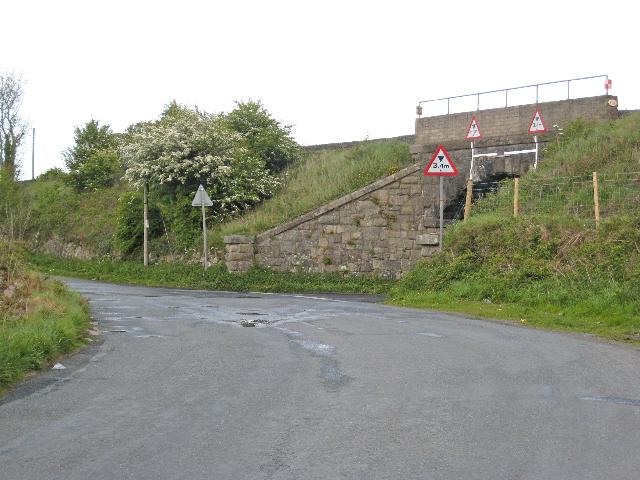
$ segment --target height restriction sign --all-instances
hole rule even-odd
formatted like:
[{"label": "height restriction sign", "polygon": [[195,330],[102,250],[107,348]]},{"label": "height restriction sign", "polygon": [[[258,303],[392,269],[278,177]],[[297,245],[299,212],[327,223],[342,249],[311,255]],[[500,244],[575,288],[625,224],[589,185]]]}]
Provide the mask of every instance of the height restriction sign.
[{"label": "height restriction sign", "polygon": [[423,176],[458,176],[458,171],[449,154],[441,144],[436,150],[430,161],[423,172]]},{"label": "height restriction sign", "polygon": [[442,250],[444,223],[444,192],[443,181],[445,176],[458,176],[458,171],[449,154],[443,146],[439,145],[423,173],[424,176],[435,176],[439,177],[439,215],[440,219],[439,232],[439,250]]},{"label": "height restriction sign", "polygon": [[483,136],[480,130],[477,119],[476,119],[475,114],[472,118],[467,130],[467,135],[465,136],[465,140],[479,140],[483,138]]},{"label": "height restriction sign", "polygon": [[530,125],[528,132],[530,134],[535,134],[548,132],[544,122],[543,118],[539,109],[536,109],[532,119]]}]

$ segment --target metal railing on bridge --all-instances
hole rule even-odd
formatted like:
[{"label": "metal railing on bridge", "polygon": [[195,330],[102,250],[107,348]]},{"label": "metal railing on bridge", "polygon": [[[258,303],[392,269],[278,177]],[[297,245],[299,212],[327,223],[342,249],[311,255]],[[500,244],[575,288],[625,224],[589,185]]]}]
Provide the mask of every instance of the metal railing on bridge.
[{"label": "metal railing on bridge", "polygon": [[[439,98],[424,100],[420,101],[416,108],[416,114],[420,117],[423,112],[423,105],[432,104],[439,102],[446,102],[446,113],[451,114],[451,101],[461,99],[476,97],[476,111],[481,110],[481,97],[485,97],[489,95],[504,94],[504,108],[509,107],[509,93],[526,89],[535,89],[535,104],[539,103],[541,87],[553,85],[557,85],[566,84],[566,100],[571,99],[572,90],[571,89],[573,82],[574,86],[577,82],[585,82],[589,80],[604,79],[603,87],[607,95],[612,84],[607,74],[599,75],[568,79],[534,84],[473,93]],[[495,104],[484,108],[496,108]],[[579,98],[589,95],[580,95],[573,98]],[[512,106],[523,103],[516,103],[511,105]]]}]

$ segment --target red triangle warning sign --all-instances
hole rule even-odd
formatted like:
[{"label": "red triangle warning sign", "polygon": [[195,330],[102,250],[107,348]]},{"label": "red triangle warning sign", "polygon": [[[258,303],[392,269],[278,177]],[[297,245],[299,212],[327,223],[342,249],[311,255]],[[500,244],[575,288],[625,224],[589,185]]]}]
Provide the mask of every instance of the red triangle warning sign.
[{"label": "red triangle warning sign", "polygon": [[547,131],[543,118],[539,109],[536,110],[532,119],[530,125],[528,132],[530,134],[536,134],[548,132]]},{"label": "red triangle warning sign", "polygon": [[474,114],[472,118],[467,130],[467,133],[464,140],[479,140],[483,138],[483,136],[480,130],[478,122]]},{"label": "red triangle warning sign", "polygon": [[444,147],[439,145],[427,166],[423,172],[423,176],[458,176],[458,171],[449,154]]}]

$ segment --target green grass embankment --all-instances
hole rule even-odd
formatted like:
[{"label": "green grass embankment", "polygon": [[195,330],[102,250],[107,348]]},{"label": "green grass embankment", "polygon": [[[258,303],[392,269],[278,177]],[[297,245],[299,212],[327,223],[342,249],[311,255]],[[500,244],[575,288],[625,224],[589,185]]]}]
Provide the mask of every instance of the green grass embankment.
[{"label": "green grass embankment", "polygon": [[357,190],[381,178],[394,173],[412,163],[408,145],[398,141],[389,142],[365,142],[352,148],[321,151],[309,153],[301,162],[291,167],[286,173],[286,182],[280,192],[254,209],[247,212],[239,218],[215,227],[211,231],[213,244],[222,247],[222,239],[225,235],[238,234],[255,235],[328,203],[330,201]]},{"label": "green grass embankment", "polygon": [[13,384],[22,379],[27,372],[44,368],[62,355],[70,352],[82,345],[90,320],[88,304],[77,294],[70,291],[61,283],[24,270],[18,252],[7,244],[1,242],[0,247],[0,395]]},{"label": "green grass embankment", "polygon": [[[522,186],[545,183],[553,186],[557,205],[549,205],[547,195],[528,195],[525,213],[516,219],[510,216],[512,186],[507,182],[495,195],[489,195],[475,206],[470,220],[447,228],[443,253],[421,262],[392,289],[390,302],[394,304],[464,313],[482,317],[509,320],[535,327],[594,334],[611,339],[633,341],[640,339],[640,176],[626,172],[640,172],[640,114],[631,116],[605,124],[576,123],[566,130],[566,138],[548,150],[537,171],[520,179]],[[577,183],[567,177],[590,175],[593,170],[608,176],[625,175],[623,186],[616,187],[614,179],[606,188],[615,195],[602,199],[606,214],[598,231],[592,219],[575,217],[564,205],[584,205],[592,186],[589,182]]]},{"label": "green grass embankment", "polygon": [[573,224],[550,220],[530,219],[507,220],[489,216],[476,218],[449,230],[445,251],[431,260],[420,264],[392,290],[391,302],[395,304],[464,313],[482,317],[517,321],[530,326],[595,334],[619,340],[640,340],[640,218],[622,218],[604,222],[600,231],[586,230],[577,222]]},{"label": "green grass embankment", "polygon": [[68,244],[80,247],[84,250],[98,256],[113,254],[115,245],[113,235],[117,228],[116,221],[119,197],[132,188],[126,184],[121,183],[115,186],[86,192],[77,192],[59,176],[52,175],[20,186],[24,199],[22,208],[18,213],[26,222],[23,237],[32,243],[39,244],[49,241],[60,246]]}]

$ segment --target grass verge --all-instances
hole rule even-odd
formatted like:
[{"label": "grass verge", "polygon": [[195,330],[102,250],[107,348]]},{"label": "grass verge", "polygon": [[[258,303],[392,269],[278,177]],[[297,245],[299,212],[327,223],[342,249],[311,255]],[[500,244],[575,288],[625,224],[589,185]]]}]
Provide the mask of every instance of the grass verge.
[{"label": "grass verge", "polygon": [[4,254],[0,258],[1,287],[0,292],[0,394],[23,377],[27,372],[45,367],[63,354],[68,353],[81,346],[90,322],[90,315],[87,303],[77,294],[68,290],[63,284],[38,274],[16,270],[15,264],[8,268],[8,264],[3,262]]},{"label": "grass verge", "polygon": [[498,216],[482,215],[450,228],[443,253],[420,263],[392,289],[389,302],[398,305],[450,311],[482,317],[516,321],[532,327],[593,334],[615,340],[640,342],[640,221],[637,216],[621,216],[603,222],[599,231],[585,227],[577,220],[549,217],[508,219]]},{"label": "grass verge", "polygon": [[388,292],[393,282],[377,278],[339,274],[301,273],[281,273],[262,268],[254,268],[245,273],[229,273],[222,263],[210,268],[205,272],[200,265],[175,263],[161,263],[145,267],[139,262],[104,260],[85,261],[81,260],[65,259],[49,255],[30,254],[29,263],[33,269],[53,275],[67,276],[120,283],[179,288],[237,291],[251,291],[293,293],[350,293],[383,294]]},{"label": "grass verge", "polygon": [[561,332],[584,333],[608,339],[630,343],[640,343],[640,321],[631,317],[627,312],[616,310],[604,315],[594,312],[589,312],[593,302],[577,302],[569,308],[551,304],[541,304],[534,306],[527,306],[511,303],[486,303],[481,301],[449,297],[446,293],[438,294],[423,292],[411,292],[400,295],[395,295],[387,303],[395,305],[435,310],[462,314],[484,319],[507,321],[529,327]]}]

